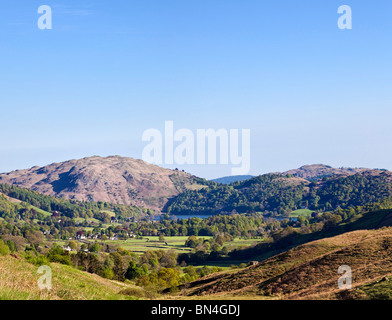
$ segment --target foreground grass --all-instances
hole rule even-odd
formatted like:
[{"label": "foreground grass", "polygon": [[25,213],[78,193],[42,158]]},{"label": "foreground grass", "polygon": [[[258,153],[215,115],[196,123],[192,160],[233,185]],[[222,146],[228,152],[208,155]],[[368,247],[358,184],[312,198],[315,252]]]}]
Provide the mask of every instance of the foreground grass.
[{"label": "foreground grass", "polygon": [[[197,280],[185,286],[180,287],[180,296],[192,299],[206,298],[211,299],[294,299],[392,299],[392,228],[383,228],[376,230],[363,230],[345,233],[331,238],[326,238],[302,245],[263,261],[259,264],[235,271],[224,272],[206,277],[201,281]],[[338,270],[341,265],[348,265],[352,270],[353,291],[339,290],[337,283],[340,276]]]},{"label": "foreground grass", "polygon": [[0,300],[126,300],[133,300],[137,298],[131,296],[119,294],[120,291],[136,287],[129,284],[104,279],[96,275],[83,272],[72,267],[53,263],[51,264],[52,272],[52,290],[40,290],[37,281],[43,275],[38,273],[38,267],[27,262],[22,258],[15,258],[9,255],[4,257],[0,257]]},{"label": "foreground grass", "polygon": [[356,290],[354,298],[364,299],[371,300],[392,300],[392,282],[390,278],[386,277],[383,280],[366,285],[360,287]]}]

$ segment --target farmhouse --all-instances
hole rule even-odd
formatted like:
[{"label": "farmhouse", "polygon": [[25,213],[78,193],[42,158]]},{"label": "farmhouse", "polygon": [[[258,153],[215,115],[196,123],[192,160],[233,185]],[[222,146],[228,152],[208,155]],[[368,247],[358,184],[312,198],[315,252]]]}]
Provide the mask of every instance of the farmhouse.
[{"label": "farmhouse", "polygon": [[82,240],[86,239],[86,237],[84,231],[80,230],[82,231],[78,231],[76,234],[76,239],[78,240]]}]

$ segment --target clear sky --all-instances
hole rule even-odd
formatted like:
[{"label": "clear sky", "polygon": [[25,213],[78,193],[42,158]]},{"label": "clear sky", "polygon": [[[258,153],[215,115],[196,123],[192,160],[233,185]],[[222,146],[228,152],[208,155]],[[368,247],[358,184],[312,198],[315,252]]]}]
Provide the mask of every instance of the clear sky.
[{"label": "clear sky", "polygon": [[[163,130],[165,120],[173,120],[175,129],[251,129],[251,174],[288,170],[305,164],[322,163],[337,167],[344,166],[392,169],[392,2],[388,0],[363,1],[359,0],[301,0],[295,1],[231,0],[2,0],[0,7],[0,172],[4,172],[94,155],[119,155],[140,158],[145,144],[141,138],[143,131],[150,128]],[[215,165],[174,166],[203,177],[213,178],[230,174],[231,166]],[[40,30],[37,26],[39,5],[51,5],[53,30]],[[353,30],[340,30],[337,25],[340,5],[351,5]]]}]

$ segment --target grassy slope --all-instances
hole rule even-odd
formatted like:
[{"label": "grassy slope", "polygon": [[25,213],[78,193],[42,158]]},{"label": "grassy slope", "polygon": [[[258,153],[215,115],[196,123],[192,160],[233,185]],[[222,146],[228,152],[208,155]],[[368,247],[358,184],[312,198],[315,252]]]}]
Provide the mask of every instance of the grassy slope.
[{"label": "grassy slope", "polygon": [[[386,248],[385,243],[392,240],[392,227],[378,230],[364,230],[351,232],[330,238],[321,239],[295,248],[266,260],[259,265],[246,268],[237,272],[223,273],[196,283],[191,283],[188,288],[182,288],[182,297],[214,297],[218,299],[227,298],[262,298],[269,299],[273,298],[284,299],[338,299],[352,297],[366,298],[379,297],[381,289],[384,296],[392,295],[392,285],[389,281],[377,282],[382,278],[392,274],[392,245]],[[354,290],[348,292],[342,292],[336,284],[340,276],[337,271],[340,265],[349,265],[352,269]]]},{"label": "grassy slope", "polygon": [[67,266],[54,263],[51,264],[52,272],[52,291],[45,290],[43,291],[38,288],[37,281],[41,275],[37,273],[38,268],[22,259],[17,259],[9,255],[4,257],[0,257],[0,300],[43,300],[47,299],[54,300],[112,300],[135,299],[129,296],[118,294],[121,290],[129,288],[134,288],[134,286],[120,282],[104,279],[96,275],[80,271],[72,267]]},{"label": "grassy slope", "polygon": [[[44,215],[45,216],[49,216],[53,215],[51,213],[34,206],[29,204],[27,204],[27,207],[30,208],[34,209],[35,211]],[[2,195],[7,198],[9,202],[14,203],[21,203],[23,202],[19,200],[8,196],[0,192],[0,195]]]}]

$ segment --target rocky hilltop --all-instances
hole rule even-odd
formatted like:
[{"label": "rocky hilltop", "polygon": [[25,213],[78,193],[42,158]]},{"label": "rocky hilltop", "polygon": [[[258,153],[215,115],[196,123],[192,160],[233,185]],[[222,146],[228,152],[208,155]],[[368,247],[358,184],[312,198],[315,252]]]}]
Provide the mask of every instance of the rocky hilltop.
[{"label": "rocky hilltop", "polygon": [[141,206],[157,210],[161,210],[170,199],[188,188],[196,189],[203,186],[199,182],[203,180],[181,171],[167,169],[128,157],[113,156],[105,157],[93,156],[81,159],[55,163],[42,167],[37,167],[0,174],[0,183],[6,183],[31,189],[47,195],[85,201],[100,201]]},{"label": "rocky hilltop", "polygon": [[304,165],[297,169],[290,170],[283,173],[285,175],[289,174],[297,177],[312,181],[318,180],[322,178],[327,177],[343,175],[353,175],[359,173],[365,172],[370,170],[366,168],[334,168],[330,166],[321,164],[314,164],[312,165]]}]

